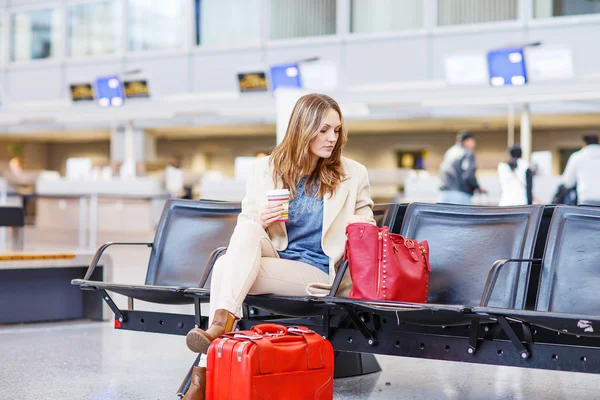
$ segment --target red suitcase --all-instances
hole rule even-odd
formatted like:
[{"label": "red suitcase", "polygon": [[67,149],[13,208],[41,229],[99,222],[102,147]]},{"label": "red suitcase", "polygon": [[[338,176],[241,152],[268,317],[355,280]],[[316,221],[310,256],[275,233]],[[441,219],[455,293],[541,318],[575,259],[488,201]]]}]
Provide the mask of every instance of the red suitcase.
[{"label": "red suitcase", "polygon": [[251,331],[239,331],[224,335],[213,341],[208,351],[206,382],[206,400],[331,400],[333,396],[333,381],[334,353],[330,342],[324,339],[318,334],[304,327],[287,328],[281,325],[269,324],[262,324],[253,327]]}]

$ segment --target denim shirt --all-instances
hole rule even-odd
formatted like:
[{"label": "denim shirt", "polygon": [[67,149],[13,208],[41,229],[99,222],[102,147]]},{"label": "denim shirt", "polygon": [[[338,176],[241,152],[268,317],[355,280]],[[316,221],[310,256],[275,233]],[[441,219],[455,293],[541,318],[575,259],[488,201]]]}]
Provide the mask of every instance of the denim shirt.
[{"label": "denim shirt", "polygon": [[289,216],[286,226],[288,237],[288,245],[286,249],[278,253],[281,258],[303,262],[314,266],[327,273],[329,272],[329,259],[322,249],[321,241],[323,220],[323,199],[319,199],[317,193],[305,193],[304,188],[306,177],[303,177],[297,185],[297,192],[295,197],[289,202]]}]

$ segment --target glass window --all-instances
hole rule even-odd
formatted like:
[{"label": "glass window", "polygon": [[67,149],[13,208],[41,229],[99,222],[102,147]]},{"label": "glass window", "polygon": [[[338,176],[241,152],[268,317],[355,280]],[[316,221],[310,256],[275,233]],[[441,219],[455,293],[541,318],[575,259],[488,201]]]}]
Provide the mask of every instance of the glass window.
[{"label": "glass window", "polygon": [[129,35],[129,51],[161,50],[180,49],[185,46],[185,38],[186,34],[185,25],[185,0],[170,0],[166,1],[158,0],[128,0],[128,7],[129,19],[128,23]]},{"label": "glass window", "polygon": [[405,0],[401,1],[393,0],[351,0],[351,32],[355,33],[378,32],[390,32],[414,29],[419,29],[423,27],[423,0]]},{"label": "glass window", "polygon": [[594,0],[535,0],[534,5],[534,18],[547,18],[557,16],[562,16],[579,15],[600,13],[600,1]]},{"label": "glass window", "polygon": [[261,21],[262,9],[260,6],[262,0],[245,0],[241,2],[238,0],[195,0],[196,6],[196,43],[199,45],[232,45],[259,42],[261,37]]},{"label": "glass window", "polygon": [[500,1],[496,0],[438,0],[438,26],[468,24],[492,22],[512,20],[516,20],[518,16],[518,4],[517,0],[504,0]]},{"label": "glass window", "polygon": [[119,42],[121,27],[121,11],[119,3],[115,1],[106,1],[106,2],[78,4],[69,6],[68,13],[68,56],[82,56],[112,54],[116,53],[119,46]]},{"label": "glass window", "polygon": [[60,38],[60,13],[54,9],[43,9],[38,10],[19,12],[12,14],[11,29],[12,43],[11,60],[16,61],[25,61],[35,59],[51,58],[57,55],[58,45]]},{"label": "glass window", "polygon": [[270,5],[270,35],[271,39],[282,39],[315,36],[330,35],[336,34],[336,0],[271,0]]}]

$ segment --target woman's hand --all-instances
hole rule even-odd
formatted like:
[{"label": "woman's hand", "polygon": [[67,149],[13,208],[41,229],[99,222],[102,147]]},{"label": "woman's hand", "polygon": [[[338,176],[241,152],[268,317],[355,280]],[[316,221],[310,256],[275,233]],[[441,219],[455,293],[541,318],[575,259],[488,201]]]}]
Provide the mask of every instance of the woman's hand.
[{"label": "woman's hand", "polygon": [[256,220],[265,230],[271,225],[277,221],[283,213],[284,209],[283,203],[279,202],[269,202],[263,209],[259,214]]}]

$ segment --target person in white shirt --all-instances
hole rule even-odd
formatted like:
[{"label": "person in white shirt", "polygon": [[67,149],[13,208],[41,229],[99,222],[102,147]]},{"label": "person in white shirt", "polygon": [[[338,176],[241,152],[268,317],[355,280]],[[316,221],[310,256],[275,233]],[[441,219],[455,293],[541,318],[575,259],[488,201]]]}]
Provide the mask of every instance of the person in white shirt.
[{"label": "person in white shirt", "polygon": [[528,179],[527,175],[530,167],[528,162],[522,159],[522,150],[520,146],[514,146],[509,149],[510,158],[508,162],[501,162],[498,166],[498,173],[501,189],[501,195],[499,203],[500,206],[508,206],[525,205],[530,204],[530,200],[531,194],[528,195]]},{"label": "person in white shirt", "polygon": [[578,204],[596,204],[600,205],[600,176],[598,171],[600,171],[600,148],[598,135],[594,134],[588,134],[583,137],[584,143],[582,149],[572,154],[568,161],[564,172],[562,176],[562,183],[566,189],[570,189],[576,187],[577,193]]}]

